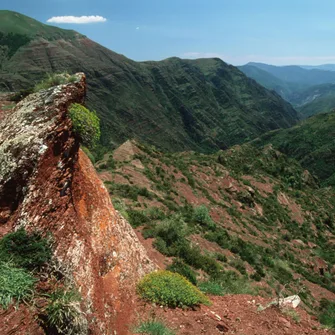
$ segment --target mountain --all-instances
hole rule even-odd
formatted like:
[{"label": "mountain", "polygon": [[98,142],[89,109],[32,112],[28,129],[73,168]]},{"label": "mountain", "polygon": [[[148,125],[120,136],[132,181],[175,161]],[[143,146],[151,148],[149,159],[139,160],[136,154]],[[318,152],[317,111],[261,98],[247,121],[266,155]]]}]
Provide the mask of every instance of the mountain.
[{"label": "mountain", "polygon": [[14,49],[8,34],[12,32],[18,34],[15,52],[5,60],[0,73],[0,90],[6,91],[10,90],[15,91],[33,86],[48,73],[63,71],[71,73],[82,71],[87,75],[88,89],[87,106],[96,109],[102,121],[103,145],[110,147],[115,147],[129,138],[135,138],[168,150],[186,150],[213,151],[255,138],[270,130],[290,127],[299,120],[296,111],[278,95],[265,89],[254,81],[248,78],[235,67],[228,65],[219,59],[184,60],[177,58],[172,58],[159,62],[135,62],[106,48],[75,32],[47,26],[14,12],[0,11],[0,30],[4,35],[2,47]]},{"label": "mountain", "polygon": [[318,113],[328,112],[335,108],[335,86],[334,82],[335,76],[335,72],[330,71],[331,65],[322,67],[323,66],[313,68],[311,67],[289,66],[283,66],[279,67],[260,63],[250,63],[238,68],[249,77],[255,80],[260,84],[267,88],[275,91],[294,106],[299,113],[302,119]]},{"label": "mountain", "polygon": [[271,143],[276,148],[287,155],[296,159],[307,169],[317,176],[318,176],[324,185],[330,185],[335,186],[335,111],[324,114],[320,114],[313,116],[293,127],[289,129],[270,132],[257,139],[253,143],[259,146]]},{"label": "mountain", "polygon": [[263,70],[269,73],[286,82],[294,83],[307,86],[311,86],[318,85],[326,83],[335,83],[335,72],[316,69],[312,69],[310,70],[302,68],[299,66],[276,66],[260,63],[251,62],[246,65],[253,66]]},{"label": "mountain", "polygon": [[286,100],[290,102],[292,93],[297,90],[298,87],[303,87],[303,85],[299,85],[295,83],[291,83],[280,79],[271,73],[256,66],[251,65],[247,64],[247,65],[237,67],[244,73],[244,74],[253,79],[257,82],[263,86],[267,88],[275,91]]},{"label": "mountain", "polygon": [[320,113],[324,113],[329,112],[335,108],[335,84],[323,84],[321,85],[313,86],[309,88],[302,90],[298,91],[291,95],[290,101],[300,113],[304,119],[305,118]]},{"label": "mountain", "polygon": [[298,65],[302,68],[309,69],[316,69],[330,71],[335,71],[335,64],[325,64],[321,65],[314,66],[304,65]]}]

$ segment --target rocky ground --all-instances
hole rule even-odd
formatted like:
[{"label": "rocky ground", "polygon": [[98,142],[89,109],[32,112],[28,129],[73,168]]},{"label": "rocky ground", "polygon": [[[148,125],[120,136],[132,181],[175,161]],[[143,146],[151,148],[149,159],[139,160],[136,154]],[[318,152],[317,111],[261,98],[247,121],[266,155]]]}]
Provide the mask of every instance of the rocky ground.
[{"label": "rocky ground", "polygon": [[304,310],[298,307],[297,309],[280,309],[276,307],[270,307],[260,312],[260,307],[269,304],[271,300],[256,296],[242,295],[229,295],[222,297],[210,297],[212,302],[212,306],[202,306],[195,310],[169,309],[150,305],[139,302],[139,307],[140,320],[145,320],[151,317],[162,320],[179,335],[195,335],[206,334],[210,335],[221,334],[252,335],[298,335],[309,334],[318,335],[331,334],[332,332],[326,329],[322,329],[319,323]]}]

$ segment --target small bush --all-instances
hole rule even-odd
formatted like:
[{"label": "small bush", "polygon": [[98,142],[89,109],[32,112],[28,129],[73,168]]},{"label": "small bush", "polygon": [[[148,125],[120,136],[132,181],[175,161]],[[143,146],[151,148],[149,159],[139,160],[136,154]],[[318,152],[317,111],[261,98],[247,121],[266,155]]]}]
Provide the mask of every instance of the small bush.
[{"label": "small bush", "polygon": [[56,329],[59,334],[63,334],[70,335],[86,333],[85,331],[87,328],[87,322],[80,308],[80,304],[81,298],[78,292],[74,290],[67,291],[63,289],[58,289],[50,295],[50,301],[46,309],[47,317],[47,324],[50,329]]},{"label": "small bush", "polygon": [[207,294],[209,294],[218,296],[222,296],[226,293],[225,292],[220,283],[213,281],[207,281],[199,284],[198,286],[201,291]]},{"label": "small bush", "polygon": [[320,300],[320,312],[319,319],[322,324],[330,328],[331,328],[335,329],[335,301],[330,301],[324,298]]},{"label": "small bush", "polygon": [[0,260],[7,262],[11,261],[18,267],[22,267],[29,270],[33,270],[38,269],[43,265],[48,262],[51,258],[52,253],[49,244],[48,240],[42,237],[37,233],[28,234],[23,228],[21,228],[15,232],[7,234],[1,239],[0,244]]},{"label": "small bush", "polygon": [[167,267],[167,271],[168,270],[172,272],[178,273],[183,276],[190,281],[193,285],[197,285],[196,273],[186,264],[181,260],[177,259],[174,259],[172,264]]},{"label": "small bush", "polygon": [[35,85],[34,91],[37,92],[43,89],[47,89],[51,87],[76,81],[76,77],[74,76],[70,76],[69,74],[65,73],[58,73],[54,74],[48,74],[46,78],[39,83]]},{"label": "small bush", "polygon": [[94,111],[90,111],[86,108],[79,104],[75,103],[70,106],[69,111],[69,115],[72,121],[74,130],[77,135],[80,136],[82,143],[89,148],[94,148],[98,142],[100,138],[100,121],[98,117]]},{"label": "small bush", "polygon": [[138,327],[136,327],[135,332],[140,334],[153,335],[175,335],[175,332],[171,330],[161,321],[154,319],[146,321],[140,323]]},{"label": "small bush", "polygon": [[150,207],[147,211],[146,209],[146,213],[151,220],[162,220],[166,218],[166,216],[165,212],[160,209],[161,208],[155,207]]},{"label": "small bush", "polygon": [[207,228],[213,230],[216,228],[216,224],[213,221],[206,206],[202,205],[200,206],[195,208],[194,211],[194,220],[198,223],[205,228]]},{"label": "small bush", "polygon": [[251,287],[250,283],[246,278],[239,275],[236,272],[232,271],[225,271],[227,272],[222,272],[217,276],[211,279],[210,281],[216,283],[220,285],[222,289],[222,295],[229,294],[248,294],[252,295],[255,294],[255,289]]},{"label": "small bush", "polygon": [[189,281],[179,274],[168,271],[157,271],[159,272],[154,272],[147,275],[138,283],[138,292],[141,297],[146,300],[163,305],[171,307],[178,307],[189,306],[189,307],[201,304],[209,304],[208,298],[199,290],[189,282]]},{"label": "small bush", "polygon": [[217,260],[222,262],[226,262],[228,261],[227,257],[223,254],[219,253],[216,253],[215,256]]},{"label": "small bush", "polygon": [[133,228],[136,228],[143,225],[149,221],[149,219],[145,214],[143,211],[131,210],[127,210],[127,213],[129,222]]},{"label": "small bush", "polygon": [[17,268],[11,263],[0,262],[0,306],[5,309],[12,303],[14,299],[18,302],[25,299],[29,298],[32,294],[35,281],[34,277],[29,274],[26,270]]},{"label": "small bush", "polygon": [[156,236],[161,239],[165,242],[167,247],[170,248],[169,254],[172,256],[176,253],[176,249],[181,245],[185,243],[185,238],[187,234],[187,225],[183,220],[181,216],[176,215],[174,216],[163,221],[163,222],[156,226]]}]

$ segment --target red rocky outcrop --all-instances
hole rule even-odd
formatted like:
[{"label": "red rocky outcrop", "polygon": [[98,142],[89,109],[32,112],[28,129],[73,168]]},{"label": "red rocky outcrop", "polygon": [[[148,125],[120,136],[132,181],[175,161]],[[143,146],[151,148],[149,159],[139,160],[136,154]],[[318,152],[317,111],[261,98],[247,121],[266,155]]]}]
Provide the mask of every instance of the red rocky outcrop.
[{"label": "red rocky outcrop", "polygon": [[128,334],[127,327],[135,297],[135,284],[140,277],[155,268],[129,224],[114,210],[107,191],[97,175],[89,159],[79,148],[79,143],[72,131],[72,125],[67,113],[68,106],[74,102],[83,103],[86,87],[84,74],[77,74],[77,82],[59,86],[30,95],[16,106],[14,110],[0,124],[0,235],[23,225],[28,231],[37,230],[43,233],[51,232],[53,237],[55,257],[70,270],[85,301],[92,334]]}]

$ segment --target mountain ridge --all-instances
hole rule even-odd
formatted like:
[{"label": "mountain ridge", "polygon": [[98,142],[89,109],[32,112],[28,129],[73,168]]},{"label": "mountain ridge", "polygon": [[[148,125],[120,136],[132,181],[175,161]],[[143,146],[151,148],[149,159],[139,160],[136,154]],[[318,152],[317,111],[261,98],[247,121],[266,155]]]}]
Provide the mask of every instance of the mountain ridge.
[{"label": "mountain ridge", "polygon": [[326,69],[312,68],[305,68],[301,66],[276,66],[259,63],[249,63],[238,68],[247,75],[255,80],[266,88],[274,90],[286,100],[290,102],[299,113],[302,119],[321,112],[327,112],[331,110],[335,107],[335,102],[334,98],[335,92],[334,88],[335,76],[335,72]]},{"label": "mountain ridge", "polygon": [[245,76],[242,72],[218,59],[184,60],[175,57],[159,62],[135,62],[104,47],[80,35],[71,40],[58,39],[48,40],[37,38],[19,48],[11,58],[7,60],[0,75],[1,81],[0,90],[16,90],[32,86],[48,73],[59,71],[77,72],[82,71],[86,73],[89,87],[87,103],[90,108],[96,109],[102,121],[103,146],[115,147],[129,138],[136,138],[172,151],[197,150],[206,152],[213,151],[252,139],[269,130],[294,125],[298,119],[296,111],[276,93],[270,92]]}]

